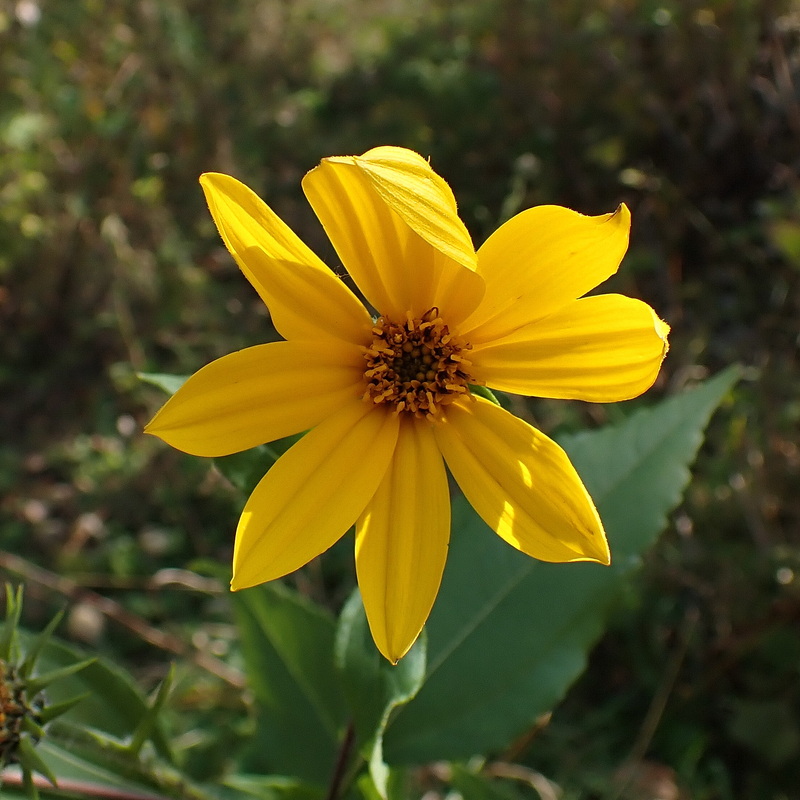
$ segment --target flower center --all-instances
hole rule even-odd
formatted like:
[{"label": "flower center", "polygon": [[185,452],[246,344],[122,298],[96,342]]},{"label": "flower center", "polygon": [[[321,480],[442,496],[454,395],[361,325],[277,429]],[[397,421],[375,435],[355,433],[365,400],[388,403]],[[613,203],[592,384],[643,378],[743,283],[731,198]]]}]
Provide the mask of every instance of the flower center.
[{"label": "flower center", "polygon": [[384,317],[379,318],[372,330],[372,345],[365,350],[364,356],[367,366],[364,373],[367,386],[363,398],[377,404],[393,404],[396,412],[409,412],[422,419],[437,414],[440,408],[468,392],[467,384],[472,381],[467,371],[471,363],[462,356],[472,346],[452,334],[439,315],[438,308],[433,307],[418,319],[409,317],[405,323],[396,323]]}]

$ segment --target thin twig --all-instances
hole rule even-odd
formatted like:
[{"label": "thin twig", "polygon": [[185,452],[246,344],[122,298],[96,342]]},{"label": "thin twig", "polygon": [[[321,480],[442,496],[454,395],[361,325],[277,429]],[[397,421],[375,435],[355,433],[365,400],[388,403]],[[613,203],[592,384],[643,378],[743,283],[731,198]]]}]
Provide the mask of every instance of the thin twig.
[{"label": "thin twig", "polygon": [[[66,793],[70,793],[88,798],[97,798],[101,800],[171,800],[165,796],[123,789],[77,780],[59,778],[57,790]],[[0,786],[5,785],[19,788],[23,786],[23,776],[12,768],[0,774]],[[52,785],[44,776],[32,775],[32,781],[38,790],[54,789]]]},{"label": "thin twig", "polygon": [[224,585],[218,580],[202,576],[188,570],[173,568],[163,568],[149,576],[116,576],[92,573],[81,573],[73,575],[71,580],[82,589],[89,588],[95,590],[133,590],[147,592],[158,591],[166,587],[175,590],[182,590],[215,596],[225,593]]},{"label": "thin twig", "polygon": [[[494,761],[482,765],[474,774],[494,778],[517,781],[525,784],[534,789],[542,800],[559,800],[561,793],[560,787],[540,773],[523,765],[502,761]],[[453,765],[448,762],[434,762],[427,766],[426,771],[437,780],[447,785],[451,785],[453,778]]]},{"label": "thin twig", "polygon": [[559,800],[561,791],[557,784],[551,781],[540,773],[530,768],[518,764],[502,762],[492,762],[485,765],[482,771],[485,775],[493,777],[514,780],[527,784],[536,791],[542,800]]},{"label": "thin twig", "polygon": [[238,689],[245,688],[245,679],[242,673],[210,655],[196,650],[179,638],[152,626],[117,602],[86,588],[80,586],[72,580],[44,569],[16,555],[0,551],[0,567],[28,581],[38,584],[67,597],[73,602],[81,602],[88,603],[110,619],[129,630],[146,642],[160,649],[191,660],[198,666]]},{"label": "thin twig", "polygon": [[346,768],[355,740],[355,733],[354,724],[351,722],[348,726],[339,749],[337,759],[331,779],[328,792],[326,796],[326,800],[338,800],[340,791],[344,777],[346,773]]}]

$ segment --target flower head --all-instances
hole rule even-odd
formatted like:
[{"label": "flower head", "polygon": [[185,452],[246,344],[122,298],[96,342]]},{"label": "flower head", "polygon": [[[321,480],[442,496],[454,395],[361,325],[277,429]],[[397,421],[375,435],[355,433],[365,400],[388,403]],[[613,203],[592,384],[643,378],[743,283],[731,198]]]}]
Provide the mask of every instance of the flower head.
[{"label": "flower head", "polygon": [[470,390],[479,384],[512,393],[603,402],[634,398],[653,384],[666,351],[668,328],[644,302],[613,294],[582,297],[616,271],[627,247],[630,217],[624,204],[615,213],[591,218],[558,206],[531,207],[501,226],[476,253],[448,185],[419,154],[397,147],[378,147],[359,157],[330,157],[306,175],[302,187],[343,264],[375,314],[247,187],[227,175],[207,174],[200,179],[212,214],[227,248],[268,307],[282,341],[251,347],[218,359],[194,374],[145,428],[181,450],[201,456],[222,456],[301,431],[310,431],[275,463],[247,500],[236,534],[232,587],[237,590],[289,574],[331,546],[355,523],[356,571],[372,634],[379,649],[391,662],[403,657],[420,633],[439,589],[450,536],[450,502],[445,464],[478,514],[509,544],[535,558],[554,562],[611,560],[603,526],[587,492],[562,448],[532,426]]},{"label": "flower head", "polygon": [[0,627],[0,774],[8,764],[19,764],[22,770],[23,786],[28,797],[39,797],[33,781],[33,772],[41,773],[53,786],[57,786],[56,777],[37,751],[36,746],[46,735],[46,727],[49,722],[65,713],[81,700],[81,696],[49,705],[43,692],[48,686],[84,669],[95,659],[73,663],[42,674],[36,671],[37,662],[63,614],[58,614],[36,639],[23,648],[18,629],[22,607],[22,587],[18,586],[15,592],[7,583],[5,589],[5,621]]}]

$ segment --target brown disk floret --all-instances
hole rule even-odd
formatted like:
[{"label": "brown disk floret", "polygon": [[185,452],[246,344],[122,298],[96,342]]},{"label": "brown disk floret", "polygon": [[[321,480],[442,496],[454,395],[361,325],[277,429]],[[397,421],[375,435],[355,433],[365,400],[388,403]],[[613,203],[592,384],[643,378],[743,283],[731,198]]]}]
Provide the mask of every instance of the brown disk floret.
[{"label": "brown disk floret", "polygon": [[377,404],[392,404],[397,412],[413,413],[417,418],[425,418],[436,414],[440,407],[449,403],[468,392],[468,383],[473,382],[467,371],[471,363],[462,356],[471,346],[452,334],[439,315],[438,308],[433,307],[418,319],[410,317],[403,323],[396,323],[384,317],[379,318],[372,330],[373,342],[363,353],[368,366],[364,372],[367,385],[363,398]]}]

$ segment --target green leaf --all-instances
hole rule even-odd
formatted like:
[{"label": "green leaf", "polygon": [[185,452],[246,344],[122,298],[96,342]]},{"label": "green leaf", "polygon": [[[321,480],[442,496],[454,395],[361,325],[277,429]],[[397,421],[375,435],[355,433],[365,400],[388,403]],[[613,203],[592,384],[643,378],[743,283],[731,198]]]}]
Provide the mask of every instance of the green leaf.
[{"label": "green leaf", "polygon": [[485,386],[470,384],[469,388],[472,393],[483,398],[488,400],[499,407],[501,404],[496,395],[492,390]]},{"label": "green leaf", "polygon": [[[147,716],[146,702],[123,671],[96,658],[87,663],[82,652],[51,638],[43,644],[40,638],[20,630],[23,652],[29,643],[39,649],[38,667],[46,673],[37,680],[49,683],[45,692],[47,703],[41,717],[43,724],[62,711],[46,728],[45,736],[33,749],[37,762],[29,764],[35,771],[57,778],[60,787],[89,784],[95,787],[110,787],[141,795],[146,787],[151,796],[158,795],[166,784],[168,797],[188,797],[180,788],[186,781],[171,771],[168,761],[150,761],[159,767],[142,765],[123,745]],[[170,755],[166,740],[155,719],[150,719],[148,735],[161,756]],[[14,790],[4,785],[2,796],[25,796],[23,789]],[[38,790],[43,797],[58,796],[44,786]],[[161,776],[174,775],[172,782]],[[36,677],[29,685],[36,686]]]},{"label": "green leaf", "polygon": [[70,664],[48,672],[43,674],[39,674],[26,681],[26,689],[32,696],[49,686],[53,683],[61,681],[65,678],[84,669],[94,662],[95,659],[86,659],[86,660]]},{"label": "green leaf", "polygon": [[6,608],[6,616],[0,634],[0,660],[9,661],[15,656],[14,652],[17,639],[17,628],[20,618],[22,606],[22,586],[20,585],[14,590],[7,582],[5,586]]},{"label": "green leaf", "polygon": [[384,751],[390,765],[465,758],[504,747],[542,713],[550,710],[584,669],[588,651],[603,630],[608,611],[624,581],[663,528],[669,511],[676,506],[690,477],[688,467],[696,453],[710,415],[739,375],[731,368],[693,390],[636,413],[617,426],[571,437],[563,443],[596,502],[608,532],[613,556],[612,567],[589,564],[545,564],[522,555],[495,536],[461,498],[454,501],[454,532],[442,588],[428,624],[428,671],[424,685],[412,701],[398,710],[384,737]]},{"label": "green leaf", "polygon": [[22,772],[23,786],[25,793],[30,800],[39,800],[39,794],[37,786],[34,780],[33,772],[30,767],[23,763],[19,764]]},{"label": "green leaf", "polygon": [[49,766],[45,763],[28,737],[22,737],[19,742],[19,747],[18,760],[25,768],[43,775],[53,786],[57,786],[57,780]]},{"label": "green leaf", "polygon": [[[234,454],[215,458],[214,463],[218,470],[236,487],[246,494],[250,494],[257,484],[280,456],[302,437],[301,433]],[[142,381],[157,387],[171,396],[191,377],[159,373],[137,373],[137,377]]]},{"label": "green leaf", "polygon": [[[40,796],[59,798],[66,792],[68,797],[112,797],[119,796],[158,800],[214,800],[214,795],[189,785],[179,773],[152,760],[145,764],[140,764],[133,759],[124,757],[118,747],[104,744],[102,737],[74,728],[59,727],[55,735],[50,734],[35,747],[36,754],[58,780],[58,790],[40,787]],[[2,789],[2,798],[23,796],[20,789],[15,790],[6,783]]]},{"label": "green leaf", "polygon": [[237,775],[227,777],[224,781],[224,786],[237,790],[236,797],[244,795],[244,798],[256,798],[260,800],[322,800],[325,792],[321,788],[310,786],[295,779],[281,776],[259,775]]},{"label": "green leaf", "polygon": [[388,768],[388,778],[382,778],[383,785],[380,789],[376,786],[373,775],[367,772],[361,773],[354,784],[358,794],[363,800],[407,800],[411,797],[415,797],[408,770],[404,769]]},{"label": "green leaf", "polygon": [[232,598],[239,626],[246,671],[256,704],[258,728],[244,766],[246,771],[294,776],[302,781],[323,784],[329,779],[335,762],[340,734],[344,726],[345,708],[334,669],[333,654],[335,622],[325,610],[276,582],[271,583],[235,593]]},{"label": "green leaf", "polygon": [[383,759],[383,733],[393,711],[413,698],[421,687],[425,675],[426,657],[426,637],[423,633],[406,656],[394,667],[376,649],[370,633],[360,594],[356,589],[341,612],[335,647],[336,664],[353,719],[359,751],[369,764],[374,786],[382,798],[387,798],[389,773]]},{"label": "green leaf", "polygon": [[[322,800],[325,790],[302,783],[293,777],[252,775],[230,775],[220,784],[205,784],[193,783],[175,769],[151,757],[140,761],[111,741],[79,729],[59,728],[55,737],[49,736],[35,747],[36,754],[58,779],[58,789],[41,786],[39,791],[42,798],[129,798],[139,800],[282,800]],[[26,797],[24,788],[13,780],[20,772],[12,767],[3,774],[6,780],[0,791],[2,799]]]},{"label": "green leaf", "polygon": [[304,435],[301,433],[258,446],[242,452],[214,459],[215,466],[232,484],[246,494],[251,493],[257,484],[283,453],[287,450]]},{"label": "green leaf", "polygon": [[269,445],[261,445],[242,452],[215,458],[214,463],[219,472],[238,489],[248,496],[266,473],[273,465],[280,454]]},{"label": "green leaf", "polygon": [[[44,673],[62,669],[66,670],[63,677],[51,683],[46,689],[47,705],[57,705],[71,701],[79,695],[86,695],[85,699],[66,712],[59,720],[100,731],[122,741],[131,736],[147,712],[147,705],[143,697],[127,674],[119,668],[98,658],[86,664],[76,673],[76,665],[85,662],[85,654],[81,651],[51,638],[45,645],[37,662],[38,669]],[[169,749],[166,739],[160,729],[153,731],[152,740],[158,752],[168,759]],[[34,637],[21,631],[23,642],[35,642]]]},{"label": "green leaf", "polygon": [[64,610],[59,611],[42,631],[34,642],[27,647],[24,660],[20,666],[19,672],[24,679],[31,675],[35,667],[40,654],[64,616]]},{"label": "green leaf", "polygon": [[[32,695],[43,689],[46,703],[39,716],[39,723],[46,726],[44,733],[29,720],[23,724],[34,739],[23,738],[19,757],[23,767],[23,787],[3,786],[3,797],[29,796],[34,786],[24,773],[33,771],[58,782],[61,789],[74,783],[128,790],[137,789],[140,797],[142,788],[161,788],[162,782],[157,775],[131,755],[126,756],[123,742],[132,736],[146,713],[145,701],[124,672],[97,659],[86,660],[82,652],[50,637],[57,617],[42,634],[36,635],[19,630],[20,651],[24,654],[23,669],[33,676],[26,681],[27,692]],[[158,753],[168,753],[165,737],[158,727],[159,720],[151,718],[149,737]],[[184,797],[186,793],[177,789],[186,782],[179,776],[169,797]],[[46,786],[39,786],[38,793],[44,797],[56,796]],[[158,771],[169,772],[170,764],[159,761]],[[74,795],[83,796],[81,791],[75,790]]]},{"label": "green leaf", "polygon": [[170,666],[168,674],[159,685],[152,702],[138,723],[130,741],[126,746],[126,750],[134,757],[138,756],[145,743],[150,740],[157,729],[160,717],[173,686],[175,669],[174,664]]},{"label": "green leaf", "polygon": [[68,712],[78,704],[90,697],[90,693],[86,693],[55,704],[49,704],[39,711],[37,711],[37,718],[42,725],[46,725],[49,722]]},{"label": "green leaf", "polygon": [[159,373],[137,373],[137,377],[142,381],[150,384],[162,390],[169,395],[173,394],[185,383],[189,376],[183,376]]}]

